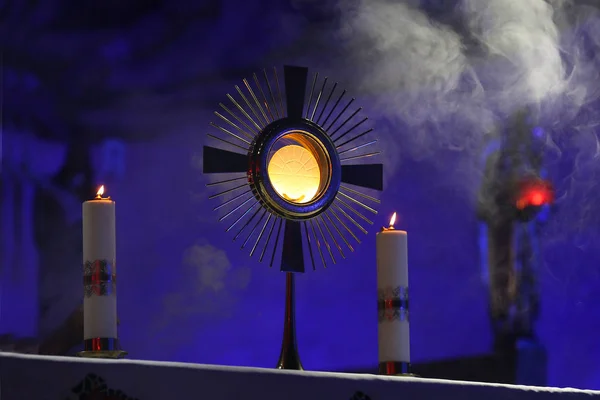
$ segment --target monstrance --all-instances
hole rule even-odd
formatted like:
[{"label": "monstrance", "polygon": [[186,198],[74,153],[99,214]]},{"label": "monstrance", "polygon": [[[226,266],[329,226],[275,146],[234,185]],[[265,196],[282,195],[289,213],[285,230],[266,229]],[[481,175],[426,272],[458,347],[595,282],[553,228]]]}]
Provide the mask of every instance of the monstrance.
[{"label": "monstrance", "polygon": [[351,241],[360,242],[355,230],[367,234],[364,223],[374,224],[363,212],[378,213],[372,205],[380,202],[363,189],[381,191],[383,187],[383,164],[351,164],[357,160],[377,156],[381,152],[372,150],[377,140],[371,137],[372,128],[368,129],[363,126],[369,118],[360,116],[361,108],[350,110],[355,98],[345,100],[346,90],[336,92],[338,82],[328,87],[328,77],[321,81],[317,72],[308,91],[308,68],[284,66],[282,86],[275,67],[271,76],[263,69],[261,79],[254,73],[253,84],[247,78],[242,80],[245,90],[234,86],[239,98],[226,94],[232,105],[219,104],[221,110],[214,113],[221,122],[209,124],[217,130],[207,136],[236,151],[204,146],[203,171],[207,174],[240,174],[240,176],[207,184],[220,190],[209,199],[221,199],[228,195],[231,199],[221,201],[213,210],[226,210],[218,221],[231,220],[227,232],[240,225],[232,240],[243,239],[242,249],[251,243],[250,257],[258,250],[260,262],[270,251],[270,267],[274,264],[277,254],[281,253],[280,271],[286,272],[286,300],[283,344],[277,368],[303,370],[297,350],[294,311],[294,274],[305,272],[305,249],[309,256],[312,268],[316,269],[315,259],[317,255],[325,268],[329,258],[335,265],[337,252],[345,259],[343,244],[353,251]]}]

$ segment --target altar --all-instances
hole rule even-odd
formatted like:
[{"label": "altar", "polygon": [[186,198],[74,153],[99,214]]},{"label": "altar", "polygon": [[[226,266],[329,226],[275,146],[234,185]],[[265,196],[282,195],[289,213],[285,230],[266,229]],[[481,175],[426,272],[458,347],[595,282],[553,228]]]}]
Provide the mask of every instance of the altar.
[{"label": "altar", "polygon": [[274,370],[269,369],[130,360],[95,360],[66,357],[54,357],[1,353],[0,358],[0,399],[5,400],[32,399],[98,399],[148,400],[203,399],[218,400],[251,399],[270,400],[304,400],[308,399],[343,400],[445,399],[450,400],[483,399],[487,400],[556,399],[580,399],[595,397],[600,398],[600,391],[593,391],[451,381],[406,377],[388,377],[365,374],[352,374]]}]

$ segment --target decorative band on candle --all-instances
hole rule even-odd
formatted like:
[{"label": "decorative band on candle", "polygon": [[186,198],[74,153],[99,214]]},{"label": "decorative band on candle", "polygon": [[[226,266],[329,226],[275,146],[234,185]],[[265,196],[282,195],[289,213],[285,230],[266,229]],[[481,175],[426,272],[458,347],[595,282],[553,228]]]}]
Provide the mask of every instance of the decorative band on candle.
[{"label": "decorative band on candle", "polygon": [[115,262],[105,259],[100,259],[92,261],[87,261],[84,263],[83,270],[84,295],[87,299],[92,296],[107,296],[116,292],[116,273]]},{"label": "decorative band on candle", "polygon": [[401,320],[399,321],[409,320],[409,295],[407,287],[399,286],[392,288],[378,289],[378,300],[377,304],[378,314],[378,319],[379,323],[387,321]]},{"label": "decorative band on candle", "polygon": [[91,338],[84,340],[84,351],[117,351],[120,349],[119,344],[119,340],[116,338]]},{"label": "decorative band on candle", "polygon": [[116,284],[116,277],[117,276],[114,275],[105,277],[89,276],[84,276],[83,278],[83,282],[84,286],[95,284],[106,283],[112,282]]},{"label": "decorative band on candle", "polygon": [[113,281],[109,282],[104,282],[88,284],[84,285],[84,296],[87,298],[94,296],[108,296],[116,293],[116,282]]},{"label": "decorative band on candle", "polygon": [[88,261],[85,262],[83,268],[83,277],[98,277],[97,281],[108,281],[113,280],[116,275],[116,265],[114,260],[98,259],[100,260]]}]

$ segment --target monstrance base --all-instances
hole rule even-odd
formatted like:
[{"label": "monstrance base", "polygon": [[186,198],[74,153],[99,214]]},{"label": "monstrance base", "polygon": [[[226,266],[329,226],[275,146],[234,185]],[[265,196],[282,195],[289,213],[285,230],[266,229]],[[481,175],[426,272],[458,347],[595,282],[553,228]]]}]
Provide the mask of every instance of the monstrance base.
[{"label": "monstrance base", "polygon": [[292,357],[290,357],[289,353],[287,356],[291,358],[291,359],[280,360],[277,365],[275,369],[304,371],[304,369],[297,353]]}]

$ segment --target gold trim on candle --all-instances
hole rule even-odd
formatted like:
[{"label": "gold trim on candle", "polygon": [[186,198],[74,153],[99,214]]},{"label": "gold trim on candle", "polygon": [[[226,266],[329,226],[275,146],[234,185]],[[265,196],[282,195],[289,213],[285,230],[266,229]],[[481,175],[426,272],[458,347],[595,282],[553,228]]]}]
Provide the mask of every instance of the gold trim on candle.
[{"label": "gold trim on candle", "polygon": [[409,362],[395,361],[387,361],[379,363],[378,368],[380,375],[397,376],[414,377],[419,377],[418,375],[411,373],[411,365]]},{"label": "gold trim on candle", "polygon": [[84,340],[84,351],[76,353],[79,357],[90,358],[101,358],[114,359],[125,358],[123,357],[129,353],[120,349],[120,344],[118,338],[92,338]]}]

